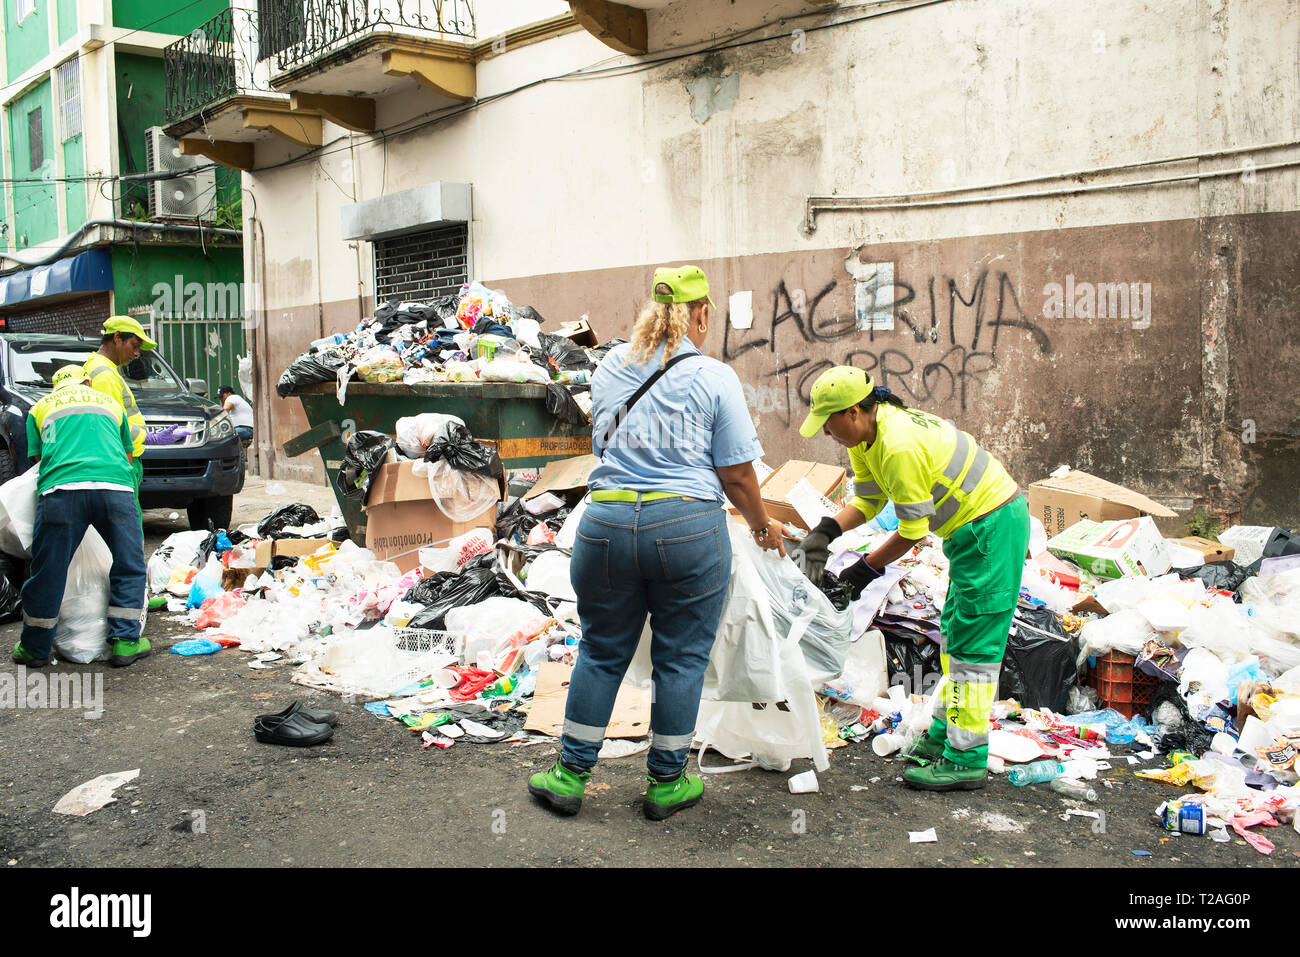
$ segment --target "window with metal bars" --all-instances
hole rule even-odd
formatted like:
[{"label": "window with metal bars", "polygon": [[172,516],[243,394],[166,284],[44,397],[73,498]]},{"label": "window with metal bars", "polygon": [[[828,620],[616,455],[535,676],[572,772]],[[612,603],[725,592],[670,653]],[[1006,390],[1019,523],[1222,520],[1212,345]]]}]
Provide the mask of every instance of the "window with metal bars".
[{"label": "window with metal bars", "polygon": [[76,57],[57,67],[58,84],[61,98],[61,108],[62,140],[67,141],[82,133],[82,120],[79,61]]},{"label": "window with metal bars", "polygon": [[376,303],[394,300],[426,301],[443,296],[456,294],[468,279],[468,241],[467,224],[457,223],[374,241]]}]

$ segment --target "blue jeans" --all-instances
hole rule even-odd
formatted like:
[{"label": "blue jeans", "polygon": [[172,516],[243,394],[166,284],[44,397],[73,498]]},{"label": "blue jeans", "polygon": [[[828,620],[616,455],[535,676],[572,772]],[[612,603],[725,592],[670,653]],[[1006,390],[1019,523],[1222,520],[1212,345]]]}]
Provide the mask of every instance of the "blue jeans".
[{"label": "blue jeans", "polygon": [[37,658],[49,658],[66,583],[68,569],[88,527],[95,527],[114,557],[109,576],[108,641],[139,639],[145,614],[146,567],[141,525],[135,496],[129,492],[98,489],[56,490],[39,497],[35,519],[30,576],[22,588],[23,626],[20,641],[26,651]]},{"label": "blue jeans", "polygon": [[580,523],[571,561],[571,578],[583,633],[568,693],[561,756],[567,767],[580,772],[595,766],[621,681],[637,648],[646,618],[650,615],[652,672],[651,745],[646,765],[652,775],[662,778],[676,777],[687,764],[704,678],[726,596],[732,564],[725,512],[714,502],[663,499],[645,503],[590,503]]},{"label": "blue jeans", "polygon": [[251,441],[253,435],[253,431],[252,427],[240,426],[236,426],[235,429],[237,435],[241,442]]}]

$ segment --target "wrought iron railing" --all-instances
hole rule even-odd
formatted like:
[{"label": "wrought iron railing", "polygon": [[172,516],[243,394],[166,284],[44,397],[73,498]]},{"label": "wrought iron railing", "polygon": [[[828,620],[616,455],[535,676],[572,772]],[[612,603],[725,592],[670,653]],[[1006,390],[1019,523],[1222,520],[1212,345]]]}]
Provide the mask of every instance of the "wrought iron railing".
[{"label": "wrought iron railing", "polygon": [[258,20],[255,11],[229,7],[164,50],[165,92],[164,112],[168,123],[173,123],[237,93],[251,91],[271,92],[266,78],[258,79]]},{"label": "wrought iron railing", "polygon": [[418,35],[439,35],[472,39],[476,37],[474,11],[470,0],[260,0],[259,7],[262,13],[261,57],[275,56],[277,69],[285,70],[317,58],[344,45],[350,40],[368,32],[385,31]]}]

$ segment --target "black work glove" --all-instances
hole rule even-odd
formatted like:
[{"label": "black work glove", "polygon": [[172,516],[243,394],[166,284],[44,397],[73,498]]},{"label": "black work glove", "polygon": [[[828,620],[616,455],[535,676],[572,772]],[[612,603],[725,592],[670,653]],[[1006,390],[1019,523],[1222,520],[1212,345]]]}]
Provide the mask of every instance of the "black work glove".
[{"label": "black work glove", "polygon": [[833,517],[826,516],[822,519],[815,528],[808,533],[800,544],[789,555],[806,577],[815,584],[819,582],[829,557],[829,543],[841,535],[842,531]]},{"label": "black work glove", "polygon": [[883,572],[869,565],[864,557],[851,566],[841,571],[838,576],[840,580],[848,584],[851,590],[851,598],[856,601],[867,586],[882,576]]}]

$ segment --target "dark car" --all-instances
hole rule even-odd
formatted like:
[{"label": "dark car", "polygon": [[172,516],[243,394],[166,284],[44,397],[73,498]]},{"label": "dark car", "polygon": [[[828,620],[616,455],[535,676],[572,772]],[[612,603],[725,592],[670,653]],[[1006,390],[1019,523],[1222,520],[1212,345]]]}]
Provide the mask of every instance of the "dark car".
[{"label": "dark car", "polygon": [[[140,498],[142,508],[185,508],[192,528],[206,529],[210,520],[217,528],[229,527],[234,495],[242,489],[244,481],[243,449],[228,414],[217,404],[193,392],[155,351],[147,352],[120,369],[152,434],[176,426],[192,434],[173,444],[146,446],[142,457],[143,474]],[[99,346],[100,340],[63,335],[5,334],[0,335],[0,398],[5,406],[0,421],[0,483],[28,469],[25,417],[34,404],[50,392],[53,373],[66,364],[82,364]]]}]

